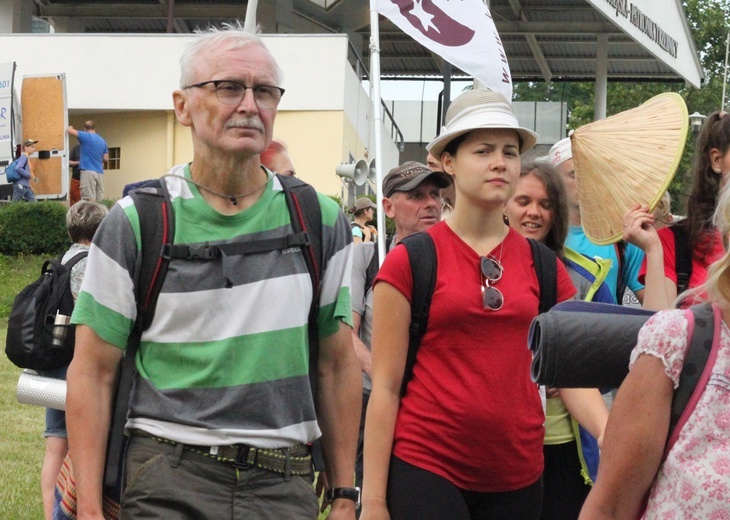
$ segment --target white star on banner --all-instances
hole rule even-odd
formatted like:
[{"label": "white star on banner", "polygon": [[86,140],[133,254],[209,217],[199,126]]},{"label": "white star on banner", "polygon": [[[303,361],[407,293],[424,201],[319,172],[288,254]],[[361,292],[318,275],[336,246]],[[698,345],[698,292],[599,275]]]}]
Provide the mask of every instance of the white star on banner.
[{"label": "white star on banner", "polygon": [[432,22],[434,16],[428,13],[423,9],[421,1],[417,0],[414,0],[414,6],[409,12],[418,18],[421,23],[424,30],[429,30],[427,29],[432,28],[440,33],[438,29]]}]

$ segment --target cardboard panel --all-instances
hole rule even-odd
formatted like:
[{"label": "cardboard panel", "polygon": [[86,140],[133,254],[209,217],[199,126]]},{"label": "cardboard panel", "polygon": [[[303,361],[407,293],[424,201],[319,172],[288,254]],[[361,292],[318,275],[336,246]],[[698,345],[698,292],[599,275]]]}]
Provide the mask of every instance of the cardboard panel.
[{"label": "cardboard panel", "polygon": [[62,193],[62,179],[58,172],[62,172],[62,158],[57,156],[42,160],[37,158],[31,158],[31,167],[34,175],[38,180],[38,182],[32,182],[31,185],[36,196],[43,195],[56,195]]},{"label": "cardboard panel", "polygon": [[21,98],[23,132],[22,139],[32,138],[39,141],[36,147],[37,152],[30,158],[34,175],[40,180],[32,186],[36,195],[51,198],[66,196],[68,183],[63,165],[66,152],[65,147],[67,122],[64,86],[65,78],[63,74],[56,75],[24,77]]}]

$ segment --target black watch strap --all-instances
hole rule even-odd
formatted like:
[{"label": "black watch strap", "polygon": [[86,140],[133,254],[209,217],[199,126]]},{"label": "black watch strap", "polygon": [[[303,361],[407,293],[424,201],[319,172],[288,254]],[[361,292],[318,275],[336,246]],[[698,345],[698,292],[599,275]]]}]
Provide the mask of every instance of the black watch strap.
[{"label": "black watch strap", "polygon": [[337,499],[345,499],[352,500],[355,504],[356,508],[360,506],[361,492],[359,487],[350,488],[346,487],[339,487],[337,488],[331,488],[327,490],[326,497],[330,503]]}]

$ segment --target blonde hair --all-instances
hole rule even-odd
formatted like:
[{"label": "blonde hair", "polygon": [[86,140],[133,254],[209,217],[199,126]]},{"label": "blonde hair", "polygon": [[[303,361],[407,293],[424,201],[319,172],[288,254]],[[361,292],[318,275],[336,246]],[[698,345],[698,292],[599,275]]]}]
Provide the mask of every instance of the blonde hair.
[{"label": "blonde hair", "polygon": [[74,243],[85,241],[91,242],[97,229],[108,213],[107,207],[102,204],[94,202],[82,200],[70,207],[66,214],[66,223],[69,236]]}]

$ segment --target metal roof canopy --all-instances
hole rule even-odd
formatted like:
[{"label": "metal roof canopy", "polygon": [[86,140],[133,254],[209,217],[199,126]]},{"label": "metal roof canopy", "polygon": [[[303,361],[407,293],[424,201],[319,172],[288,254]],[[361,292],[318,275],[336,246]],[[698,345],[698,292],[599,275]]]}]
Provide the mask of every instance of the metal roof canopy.
[{"label": "metal roof canopy", "polygon": [[[597,119],[605,114],[605,93],[607,80],[652,81],[684,81],[695,87],[700,87],[703,75],[689,27],[680,0],[501,0],[490,0],[490,9],[505,49],[514,81],[596,81]],[[66,22],[69,29],[81,28],[79,32],[191,32],[197,27],[245,18],[246,0],[95,0],[36,0],[35,16]],[[362,57],[368,58],[370,33],[369,0],[268,0],[258,3],[258,20],[265,33],[303,33],[346,32]],[[449,68],[442,59],[417,43],[381,15],[380,27],[381,75],[394,77],[442,75]],[[427,11],[434,0],[420,0]],[[464,74],[454,67],[454,75]]]}]

